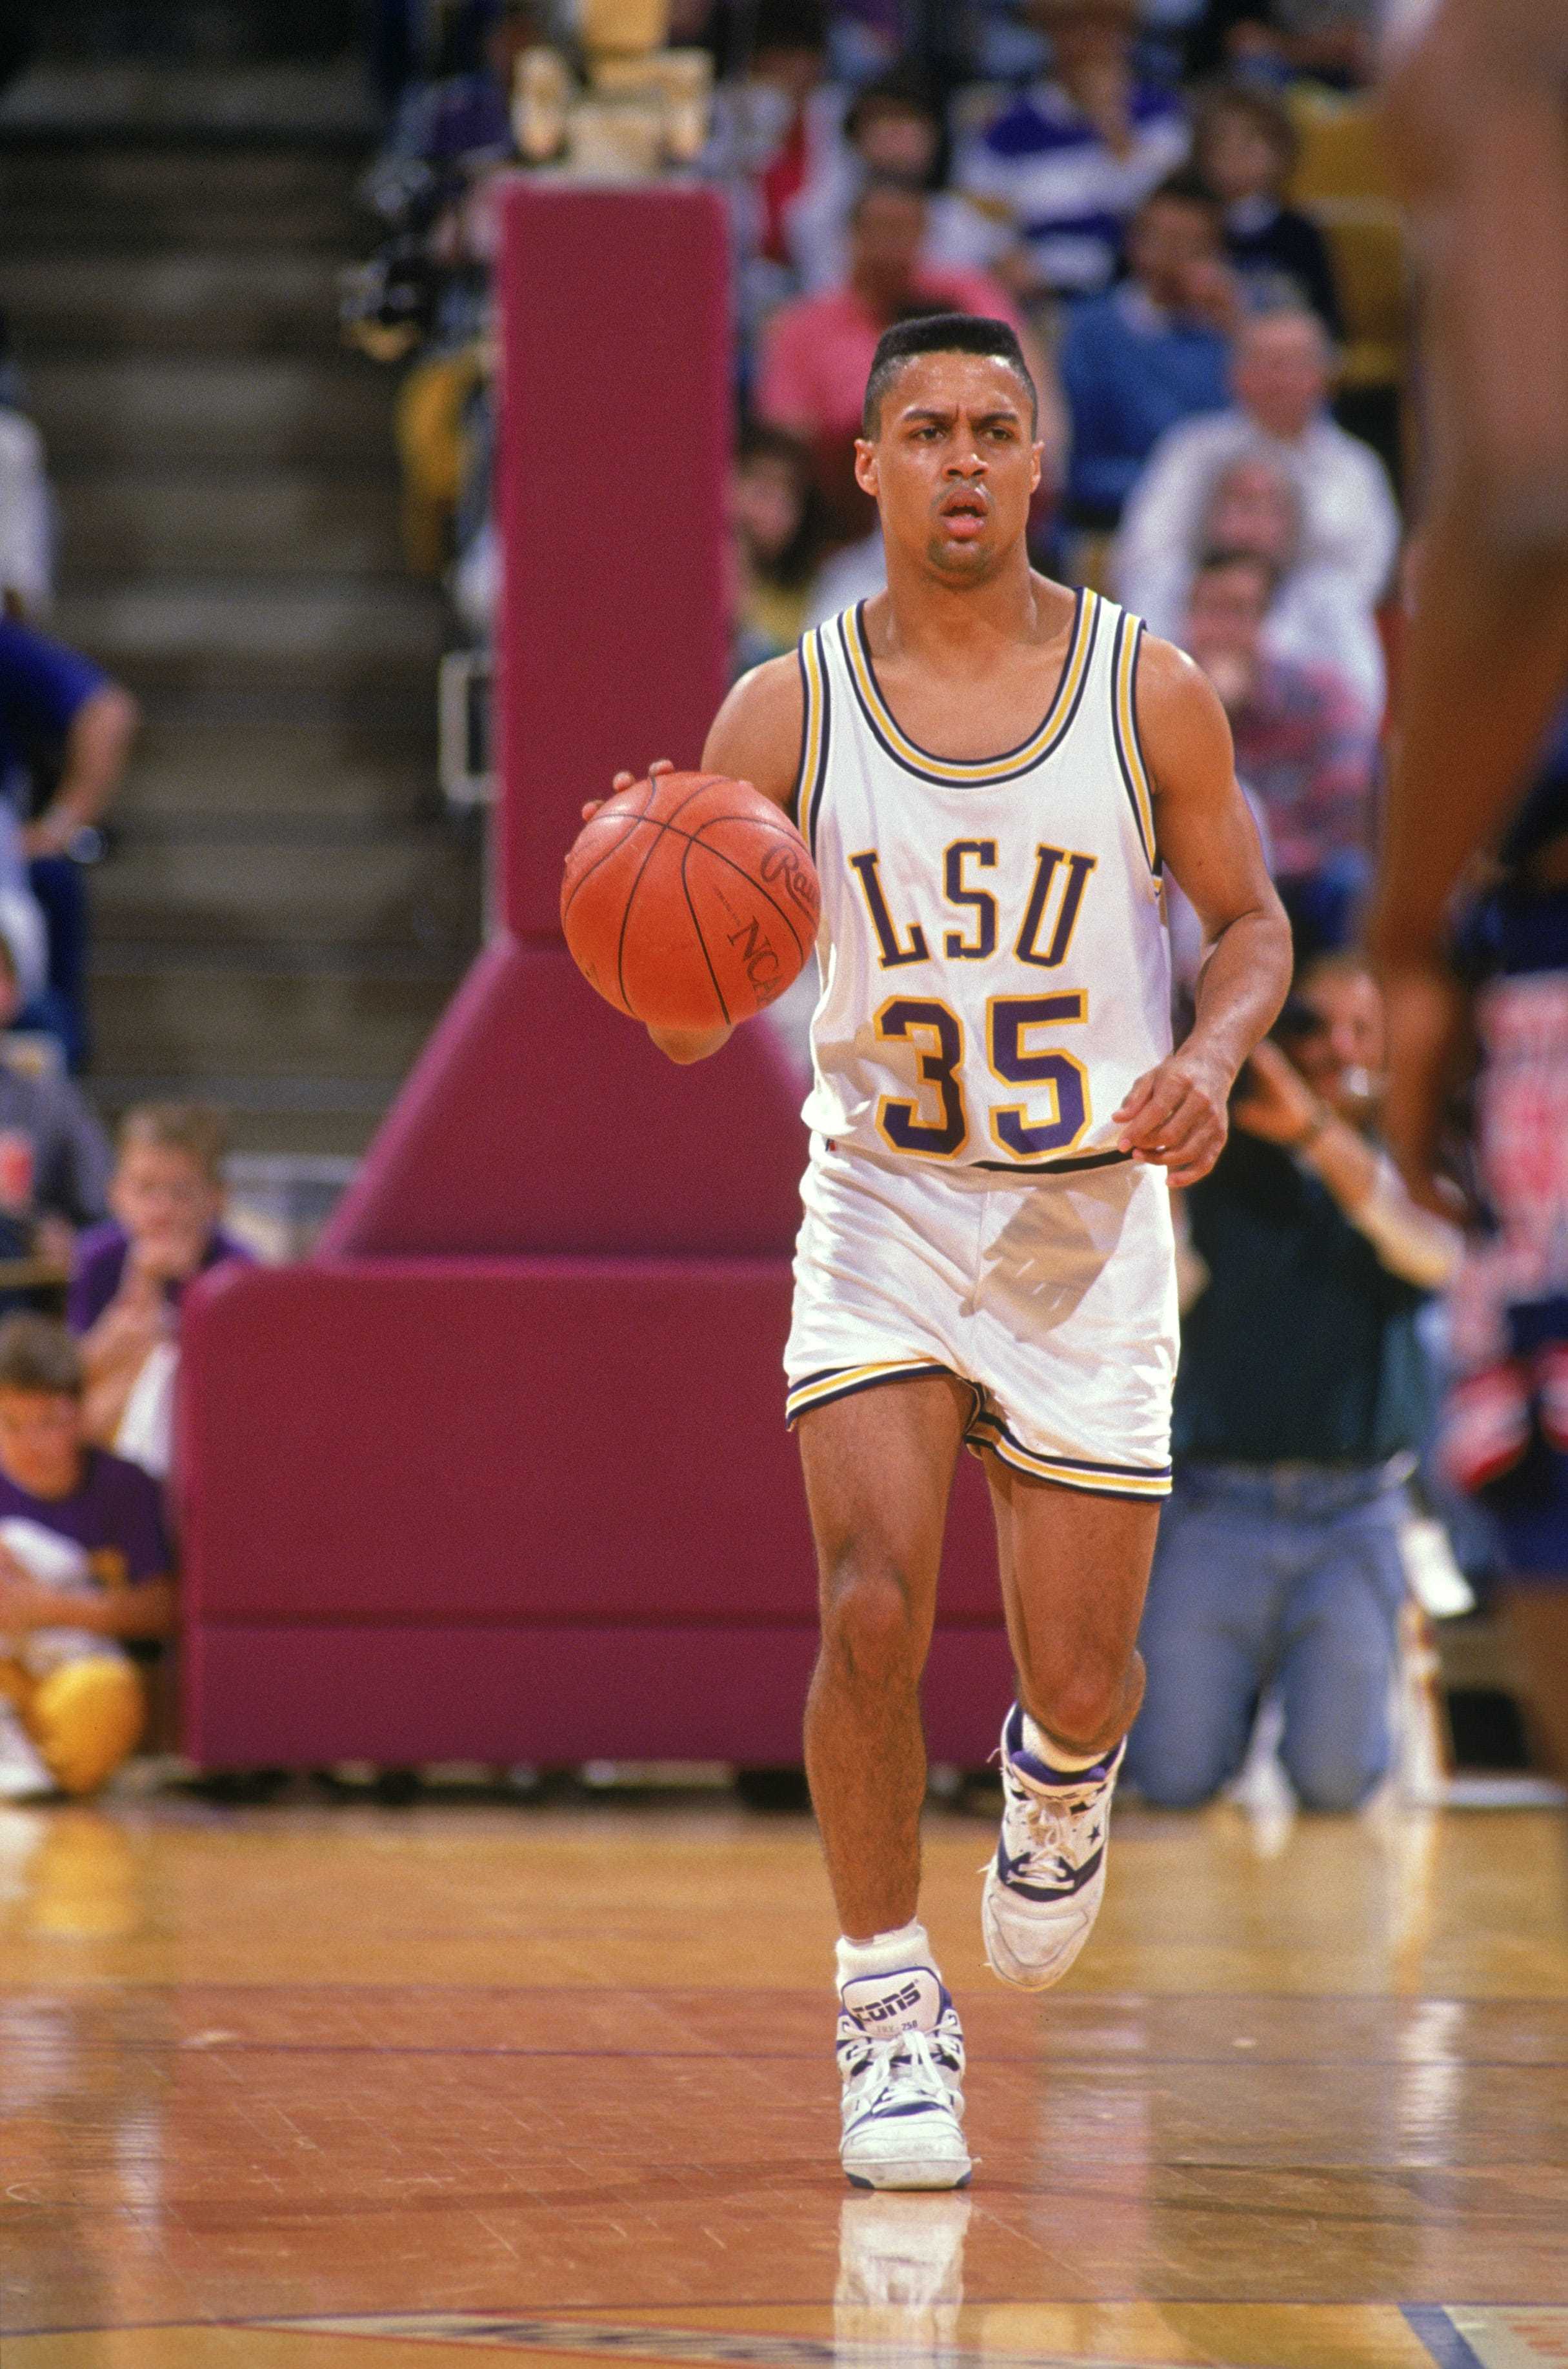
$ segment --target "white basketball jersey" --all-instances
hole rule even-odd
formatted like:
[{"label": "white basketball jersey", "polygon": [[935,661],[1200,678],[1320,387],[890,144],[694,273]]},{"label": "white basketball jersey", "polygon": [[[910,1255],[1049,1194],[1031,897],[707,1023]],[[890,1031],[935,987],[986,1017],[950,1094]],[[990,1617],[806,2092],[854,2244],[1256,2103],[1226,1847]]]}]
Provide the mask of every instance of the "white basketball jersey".
[{"label": "white basketball jersey", "polygon": [[1067,659],[1047,715],[1025,743],[993,758],[965,761],[933,756],[908,738],[882,697],[864,628],[864,603],[807,634],[799,648],[807,713],[794,810],[821,876],[820,995],[812,1024],[814,1082],[803,1114],[810,1128],[845,1146],[1012,1173],[1082,1169],[1120,1160],[1112,1116],[1135,1080],[1171,1051],[1169,955],[1150,784],[1135,729],[1134,686],[1142,622],[1087,589],[1080,593]]}]

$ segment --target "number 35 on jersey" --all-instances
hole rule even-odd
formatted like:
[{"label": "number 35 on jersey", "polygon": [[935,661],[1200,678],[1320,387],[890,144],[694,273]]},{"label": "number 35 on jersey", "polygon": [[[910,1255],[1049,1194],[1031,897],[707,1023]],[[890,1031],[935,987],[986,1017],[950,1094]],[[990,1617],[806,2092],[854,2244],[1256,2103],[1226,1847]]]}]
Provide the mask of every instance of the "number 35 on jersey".
[{"label": "number 35 on jersey", "polygon": [[1150,788],[1134,724],[1139,622],[1093,592],[1081,593],[1067,659],[1042,726],[1020,748],[990,760],[938,759],[906,738],[879,692],[859,610],[808,634],[800,649],[807,713],[797,806],[822,877],[821,995],[812,1025],[814,1082],[805,1116],[819,1133],[875,1153],[954,1162],[1002,1172],[1072,1170],[1121,1159],[1109,1117],[1136,1078],[1170,1051],[1169,966]]}]

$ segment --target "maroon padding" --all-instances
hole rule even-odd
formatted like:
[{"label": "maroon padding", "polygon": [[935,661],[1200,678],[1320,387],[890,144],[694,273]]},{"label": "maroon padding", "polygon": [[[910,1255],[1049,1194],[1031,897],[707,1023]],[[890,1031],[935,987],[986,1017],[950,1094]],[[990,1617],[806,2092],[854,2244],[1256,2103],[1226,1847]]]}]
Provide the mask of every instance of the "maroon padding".
[{"label": "maroon padding", "polygon": [[518,177],[501,197],[502,358],[498,519],[505,555],[498,721],[507,795],[497,854],[503,917],[518,933],[557,937],[560,870],[585,798],[607,795],[613,772],[663,756],[693,766],[725,687],[728,659],[724,579],[726,481],[731,441],[729,272],[724,202],[706,188],[574,188]]},{"label": "maroon padding", "polygon": [[[345,1757],[395,1763],[455,1758],[567,1764],[586,1758],[715,1759],[761,1766],[799,1761],[801,1716],[816,1642],[809,1628],[760,1625],[727,1629],[402,1627],[380,1623],[331,1629],[252,1624],[198,1628],[188,1647],[191,1680],[187,1749],[208,1766],[308,1766]],[[1006,1643],[994,1629],[939,1630],[924,1688],[929,1748],[933,1759],[978,1768],[993,1753],[1012,1686]]]},{"label": "maroon padding", "polygon": [[798,1179],[807,1152],[796,1078],[766,1023],[750,1022],[712,1061],[680,1069],[655,1051],[644,1032],[596,995],[561,947],[524,946],[507,939],[483,956],[432,1038],[323,1242],[328,1253],[396,1256],[593,1251],[744,1254],[787,1252],[799,1223]]},{"label": "maroon padding", "polygon": [[[189,1616],[197,1621],[676,1622],[814,1621],[815,1567],[795,1448],[784,1428],[780,1356],[788,1323],[789,1274],[783,1262],[602,1260],[331,1262],[300,1268],[218,1270],[190,1292],[185,1316],[181,1412]],[[966,1469],[943,1581],[942,1619],[996,1620],[998,1603],[991,1526],[971,1469]]]}]

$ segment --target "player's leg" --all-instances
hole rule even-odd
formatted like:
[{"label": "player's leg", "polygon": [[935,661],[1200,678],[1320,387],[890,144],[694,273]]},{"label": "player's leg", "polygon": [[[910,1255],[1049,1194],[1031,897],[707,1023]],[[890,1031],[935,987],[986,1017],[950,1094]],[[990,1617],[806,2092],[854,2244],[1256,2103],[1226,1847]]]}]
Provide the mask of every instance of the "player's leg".
[{"label": "player's leg", "polygon": [[807,1767],[842,1931],[857,1940],[903,1925],[915,1915],[919,1883],[919,1822],[927,1775],[918,1691],[930,1643],[948,1496],[974,1394],[948,1374],[856,1392],[803,1415],[797,1432],[819,1571],[821,1643],[805,1718]]},{"label": "player's leg", "polygon": [[1061,1979],[1086,1940],[1103,1896],[1110,1801],[1127,1735],[1141,1702],[1145,1674],[1137,1642],[1158,1525],[1159,1500],[1093,1493],[1035,1479],[988,1455],[986,1461],[996,1522],[1003,1599],[1018,1678],[1018,1696],[1002,1733],[1003,1819],[997,1854],[987,1874],[981,1911],[988,1957],[995,1973],[1024,1988],[1043,1988]]},{"label": "player's leg", "polygon": [[1568,678],[1568,412],[1560,396],[1568,360],[1568,113],[1563,103],[1568,0],[1446,0],[1393,78],[1385,114],[1413,212],[1415,251],[1429,260],[1421,409],[1432,427],[1418,597],[1402,647],[1400,729],[1393,738],[1372,931],[1388,991],[1389,1080],[1383,1123],[1397,1157],[1418,1185],[1430,1175],[1440,1123],[1458,1001],[1444,958],[1451,890],[1473,853],[1492,839],[1539,752]]},{"label": "player's leg", "polygon": [[945,1372],[845,1395],[802,1415],[796,1425],[819,1568],[821,1642],[806,1714],[806,1762],[840,1919],[838,2056],[844,2085],[841,2158],[851,2180],[863,2186],[946,2188],[967,2180],[970,2164],[961,2134],[962,2033],[917,1913],[920,1873],[919,1825],[926,1773],[919,1686],[930,1644],[948,1494],[974,1393]]}]

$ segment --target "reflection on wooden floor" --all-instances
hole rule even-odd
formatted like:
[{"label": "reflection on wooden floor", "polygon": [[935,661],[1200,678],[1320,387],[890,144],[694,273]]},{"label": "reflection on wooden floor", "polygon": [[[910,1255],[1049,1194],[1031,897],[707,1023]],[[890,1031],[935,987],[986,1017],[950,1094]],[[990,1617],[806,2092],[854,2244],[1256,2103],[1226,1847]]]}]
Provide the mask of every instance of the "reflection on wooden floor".
[{"label": "reflection on wooden floor", "polygon": [[977,1916],[986,1825],[954,1813],[929,1821],[927,1915],[969,2030],[975,2187],[960,2199],[853,2196],[839,2175],[828,1977],[833,1923],[808,1825],[712,1807],[211,1810],[169,1799],[120,1808],[0,1812],[0,2160],[6,2228],[0,2369],[464,2369],[486,2360],[577,2364],[607,2358],[796,2369],[906,2361],[967,2369],[1133,2364],[1156,2369],[1530,2369],[1568,2361],[1568,1948],[1562,1826],[1551,1814],[1382,1815],[1262,1834],[1230,1808],[1186,1820],[1119,1813],[1107,1906],[1093,1947],[1061,1991],[1030,2002],[984,1973]]}]

